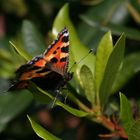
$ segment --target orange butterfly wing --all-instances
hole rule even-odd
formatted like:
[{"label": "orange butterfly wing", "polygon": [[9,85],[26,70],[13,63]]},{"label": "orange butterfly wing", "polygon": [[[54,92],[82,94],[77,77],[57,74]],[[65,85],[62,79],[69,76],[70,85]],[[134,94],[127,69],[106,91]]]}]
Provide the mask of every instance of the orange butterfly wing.
[{"label": "orange butterfly wing", "polygon": [[44,51],[43,57],[46,61],[47,63],[48,61],[47,66],[49,66],[51,70],[56,72],[62,75],[63,76],[67,73],[69,58],[69,33],[67,29],[65,27],[58,35],[57,39],[51,44],[45,52]]},{"label": "orange butterfly wing", "polygon": [[[34,58],[25,65],[21,66],[22,67],[25,67],[22,74],[20,74],[20,79],[21,80],[28,80],[36,77],[40,77],[45,75],[51,71],[53,71],[62,75],[63,76],[67,73],[69,54],[69,34],[67,29],[65,27],[58,35],[57,39],[49,46],[42,56],[39,56]],[[47,68],[47,70],[42,72],[42,73],[38,71],[44,70],[43,69]],[[21,70],[21,68],[17,71],[19,71],[19,74]]]},{"label": "orange butterfly wing", "polygon": [[[49,80],[53,74],[53,78],[55,78],[54,76],[55,74],[58,78],[59,76],[58,80],[62,78],[59,77],[63,77],[68,74],[67,73],[69,58],[69,34],[67,29],[65,27],[58,35],[57,39],[51,44],[43,54],[43,55],[35,57],[30,61],[26,64],[21,66],[16,72],[16,81],[14,85],[13,85],[11,89],[21,89],[28,86],[28,80],[33,80],[37,78],[41,78],[40,80],[45,79],[47,80],[47,75]],[[54,71],[54,74],[53,73]]]}]

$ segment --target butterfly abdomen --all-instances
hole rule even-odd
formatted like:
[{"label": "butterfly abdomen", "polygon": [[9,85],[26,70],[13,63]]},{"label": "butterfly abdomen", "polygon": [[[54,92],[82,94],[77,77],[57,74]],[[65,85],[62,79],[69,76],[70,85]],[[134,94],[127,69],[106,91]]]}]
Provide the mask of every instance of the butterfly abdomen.
[{"label": "butterfly abdomen", "polygon": [[51,90],[51,91],[61,88],[59,87],[60,83],[63,83],[64,81],[63,77],[59,74],[55,72],[52,72],[47,75],[43,77],[32,78],[34,79],[30,80],[33,82],[38,86],[43,89],[47,90]]}]

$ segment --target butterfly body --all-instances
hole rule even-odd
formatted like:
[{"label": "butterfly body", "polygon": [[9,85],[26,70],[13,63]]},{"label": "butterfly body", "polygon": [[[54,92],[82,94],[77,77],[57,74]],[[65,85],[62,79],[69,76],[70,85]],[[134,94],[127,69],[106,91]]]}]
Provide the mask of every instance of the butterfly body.
[{"label": "butterfly body", "polygon": [[13,84],[9,90],[14,90],[28,88],[29,84],[29,81],[31,81],[38,85],[40,88],[53,91],[55,90],[59,90],[60,88],[65,86],[68,81],[71,80],[73,74],[68,72],[69,54],[69,34],[67,29],[65,27],[58,35],[57,39],[50,45],[49,44],[48,48],[42,55],[35,57],[30,61],[26,64],[21,66],[16,72],[16,76],[14,84]]}]

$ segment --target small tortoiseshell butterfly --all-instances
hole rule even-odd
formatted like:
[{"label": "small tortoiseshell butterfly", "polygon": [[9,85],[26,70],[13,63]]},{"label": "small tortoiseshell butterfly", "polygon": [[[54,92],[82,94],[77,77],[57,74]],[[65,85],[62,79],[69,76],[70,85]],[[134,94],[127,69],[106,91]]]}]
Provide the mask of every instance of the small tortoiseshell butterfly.
[{"label": "small tortoiseshell butterfly", "polygon": [[62,87],[67,83],[67,81],[71,80],[73,74],[68,72],[69,56],[69,33],[67,29],[65,27],[58,35],[56,40],[53,41],[51,45],[48,46],[48,47],[42,55],[35,57],[30,61],[26,64],[21,66],[20,67],[16,72],[16,76],[14,84],[10,87],[9,91],[20,89],[28,88],[29,84],[29,81],[31,81],[38,85],[41,88],[47,90],[53,91],[58,90]]}]

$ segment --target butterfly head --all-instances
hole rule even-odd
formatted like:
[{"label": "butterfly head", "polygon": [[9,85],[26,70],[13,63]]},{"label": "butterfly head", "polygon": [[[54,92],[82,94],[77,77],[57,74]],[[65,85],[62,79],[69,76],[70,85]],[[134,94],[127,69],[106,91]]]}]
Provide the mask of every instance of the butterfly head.
[{"label": "butterfly head", "polygon": [[73,72],[69,73],[71,72],[69,72],[64,75],[64,79],[66,82],[71,80],[73,76]]}]

